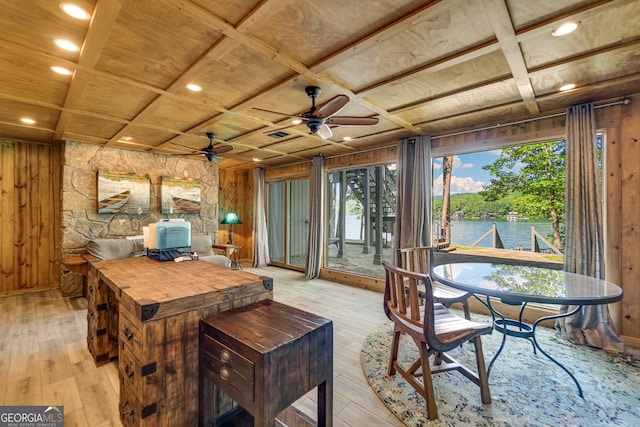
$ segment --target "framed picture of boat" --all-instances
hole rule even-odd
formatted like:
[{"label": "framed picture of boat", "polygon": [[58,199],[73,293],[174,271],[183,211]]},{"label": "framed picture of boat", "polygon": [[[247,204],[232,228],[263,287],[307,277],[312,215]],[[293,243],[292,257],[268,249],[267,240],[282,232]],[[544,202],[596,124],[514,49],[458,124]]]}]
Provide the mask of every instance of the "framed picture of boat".
[{"label": "framed picture of boat", "polygon": [[164,214],[199,214],[201,203],[201,193],[199,180],[176,177],[163,176],[161,179],[161,212]]},{"label": "framed picture of boat", "polygon": [[98,214],[111,214],[116,213],[136,215],[150,214],[150,199],[151,183],[149,175],[143,174],[110,172],[104,171],[98,171]]}]

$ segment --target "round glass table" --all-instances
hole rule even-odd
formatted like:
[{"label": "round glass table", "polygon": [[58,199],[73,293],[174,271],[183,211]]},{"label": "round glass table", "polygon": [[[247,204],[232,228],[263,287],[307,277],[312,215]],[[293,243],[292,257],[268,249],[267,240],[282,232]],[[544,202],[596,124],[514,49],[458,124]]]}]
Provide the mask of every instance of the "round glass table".
[{"label": "round glass table", "polygon": [[[552,269],[532,266],[485,263],[453,263],[435,266],[432,273],[434,280],[454,288],[470,292],[489,309],[493,317],[494,329],[503,334],[501,345],[489,364],[488,371],[489,375],[495,361],[503,350],[507,335],[532,341],[533,352],[539,351],[568,374],[576,384],[580,396],[583,397],[581,385],[569,370],[541,348],[536,338],[536,329],[542,321],[567,317],[576,313],[585,305],[596,305],[612,303],[622,299],[622,289],[616,284],[591,277]],[[522,319],[525,308],[528,303],[535,303],[570,306],[565,312],[543,317],[530,324],[525,323]],[[520,306],[519,319],[508,319],[492,306],[492,298],[500,299],[501,303]],[[478,296],[486,296],[485,302]]]}]

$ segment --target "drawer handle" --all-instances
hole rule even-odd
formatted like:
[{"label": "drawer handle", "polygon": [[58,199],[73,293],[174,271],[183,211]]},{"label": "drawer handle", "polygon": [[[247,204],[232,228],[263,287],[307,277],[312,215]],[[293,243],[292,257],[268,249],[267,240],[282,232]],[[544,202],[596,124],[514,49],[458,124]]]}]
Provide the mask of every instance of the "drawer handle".
[{"label": "drawer handle", "polygon": [[133,332],[131,331],[126,327],[124,328],[123,334],[128,341],[131,341],[133,336]]},{"label": "drawer handle", "polygon": [[222,350],[220,353],[220,359],[225,363],[230,363],[232,359],[231,354],[226,350]]},{"label": "drawer handle", "polygon": [[130,368],[128,364],[124,366],[126,367],[125,368],[124,371],[128,378],[132,378],[134,374],[134,370]]},{"label": "drawer handle", "polygon": [[228,369],[224,367],[220,369],[220,376],[222,380],[228,381],[230,378],[230,373]]},{"label": "drawer handle", "polygon": [[120,411],[121,415],[126,416],[132,416],[134,413],[134,411],[132,407],[131,409],[128,401],[126,401],[120,405]]}]

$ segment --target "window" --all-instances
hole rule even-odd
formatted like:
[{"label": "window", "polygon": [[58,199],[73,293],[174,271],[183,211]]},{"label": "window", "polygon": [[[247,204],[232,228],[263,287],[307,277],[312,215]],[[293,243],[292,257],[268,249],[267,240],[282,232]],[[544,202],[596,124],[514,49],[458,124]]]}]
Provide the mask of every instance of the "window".
[{"label": "window", "polygon": [[395,220],[396,171],[395,163],[328,172],[327,176],[326,213],[325,267],[332,269],[379,277],[384,277],[383,260],[392,261],[393,257],[392,249]]}]

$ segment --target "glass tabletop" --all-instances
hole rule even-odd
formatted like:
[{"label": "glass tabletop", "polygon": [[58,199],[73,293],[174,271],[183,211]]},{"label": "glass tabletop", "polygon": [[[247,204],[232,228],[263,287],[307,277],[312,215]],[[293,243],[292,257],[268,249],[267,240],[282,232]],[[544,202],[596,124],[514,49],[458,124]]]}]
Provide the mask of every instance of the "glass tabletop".
[{"label": "glass tabletop", "polygon": [[530,302],[553,304],[561,304],[584,305],[603,304],[618,301],[622,298],[622,289],[616,284],[591,277],[562,271],[539,267],[520,265],[512,265],[488,263],[453,263],[436,266],[433,270],[433,278],[437,281],[458,289],[477,294],[501,298],[505,302],[515,303]]}]

